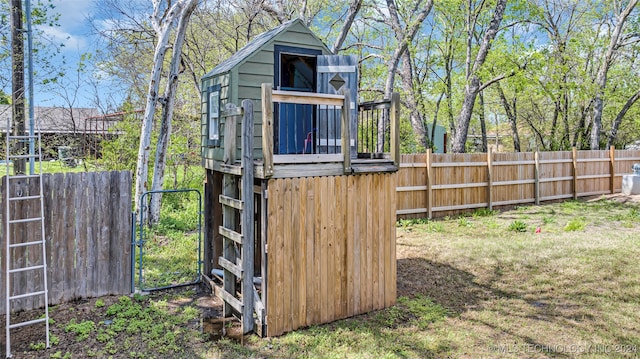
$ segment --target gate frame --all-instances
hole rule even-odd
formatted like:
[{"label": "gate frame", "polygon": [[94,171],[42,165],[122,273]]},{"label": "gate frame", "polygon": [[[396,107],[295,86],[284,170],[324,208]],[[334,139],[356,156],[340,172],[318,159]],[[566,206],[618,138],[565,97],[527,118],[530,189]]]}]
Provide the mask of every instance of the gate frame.
[{"label": "gate frame", "polygon": [[[203,213],[202,202],[202,195],[200,189],[186,188],[187,189],[164,190],[154,190],[144,192],[140,198],[139,207],[139,218],[134,212],[132,215],[132,247],[131,254],[132,272],[131,285],[132,293],[135,293],[135,257],[136,253],[135,248],[139,247],[138,290],[142,292],[148,292],[193,285],[201,282],[202,268],[203,263],[202,254],[202,217]],[[196,278],[190,282],[150,288],[145,288],[143,285],[142,267],[143,263],[144,247],[145,240],[143,236],[143,231],[144,223],[143,219],[145,211],[141,209],[147,208],[143,204],[146,195],[159,193],[161,194],[168,193],[187,193],[194,192],[198,194],[198,223],[197,227],[198,233],[197,250],[198,258],[196,266]],[[137,239],[136,236],[136,224],[139,230]]]}]

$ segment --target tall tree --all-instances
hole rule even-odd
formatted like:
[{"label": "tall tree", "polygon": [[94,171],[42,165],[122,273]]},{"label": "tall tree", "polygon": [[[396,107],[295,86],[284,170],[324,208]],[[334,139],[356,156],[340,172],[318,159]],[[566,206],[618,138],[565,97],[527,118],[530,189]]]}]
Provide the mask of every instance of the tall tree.
[{"label": "tall tree", "polygon": [[[180,13],[173,46],[168,77],[164,94],[161,99],[162,106],[162,110],[159,135],[157,143],[154,164],[152,187],[152,191],[157,191],[163,188],[165,173],[167,150],[169,145],[176,93],[178,84],[182,50],[186,34],[186,29],[192,14],[199,0],[188,0],[184,7]],[[151,196],[149,212],[149,219],[151,223],[157,223],[160,215],[161,197],[161,193],[156,193]]]},{"label": "tall tree", "polygon": [[[465,152],[465,148],[469,126],[476,98],[479,92],[493,83],[500,80],[499,76],[485,83],[481,87],[479,73],[481,67],[484,63],[491,47],[492,42],[499,30],[506,6],[508,0],[498,0],[496,4],[491,22],[484,35],[478,51],[472,64],[471,61],[470,49],[467,53],[467,79],[464,91],[464,96],[461,110],[457,119],[456,132],[452,146],[452,151],[456,153],[461,153]],[[469,23],[472,24],[475,22],[475,17],[470,16]],[[467,36],[471,37],[471,33]],[[471,8],[469,13],[472,13]]]},{"label": "tall tree", "polygon": [[614,56],[616,52],[623,44],[620,43],[620,39],[625,22],[637,4],[639,0],[630,0],[627,5],[616,17],[615,26],[606,52],[598,71],[596,82],[597,87],[594,104],[593,125],[592,124],[591,134],[590,149],[595,150],[600,149],[600,138],[602,127],[602,116],[604,104],[604,93],[607,83],[607,75],[613,61]]},{"label": "tall tree", "polygon": [[179,0],[175,2],[168,1],[166,4],[161,0],[152,0],[153,8],[153,12],[150,18],[152,26],[156,36],[156,42],[146,98],[145,112],[143,116],[139,147],[136,167],[135,200],[136,211],[140,211],[140,199],[145,191],[149,190],[148,180],[149,168],[149,159],[151,144],[151,137],[157,105],[160,99],[159,90],[163,65],[166,53],[169,49],[169,43],[171,35],[172,26],[176,20],[180,18],[191,1],[189,0]]}]

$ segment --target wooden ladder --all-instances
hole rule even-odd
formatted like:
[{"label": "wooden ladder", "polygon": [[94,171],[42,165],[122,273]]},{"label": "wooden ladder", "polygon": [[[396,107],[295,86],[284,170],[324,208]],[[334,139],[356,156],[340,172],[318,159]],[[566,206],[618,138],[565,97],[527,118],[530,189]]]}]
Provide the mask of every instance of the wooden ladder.
[{"label": "wooden ladder", "polygon": [[[226,117],[224,133],[224,162],[221,166],[221,170],[224,174],[222,194],[218,197],[223,209],[223,225],[219,227],[219,232],[223,239],[222,254],[218,259],[218,263],[223,269],[223,288],[219,293],[224,302],[223,314],[225,318],[234,315],[241,319],[243,335],[254,330],[254,308],[257,313],[258,322],[262,323],[264,311],[253,283],[254,265],[254,197],[253,190],[254,184],[253,161],[253,103],[246,99],[242,104],[242,108],[237,108],[233,105],[227,105],[224,116]],[[236,119],[242,114],[242,158],[239,165],[236,161]],[[235,286],[238,280],[241,284],[240,294]]]},{"label": "wooden ladder", "polygon": [[[6,152],[5,161],[6,171],[4,191],[5,227],[4,237],[5,241],[5,311],[6,357],[11,358],[11,329],[45,322],[45,347],[50,348],[46,249],[44,223],[44,209],[40,135],[12,135],[8,123],[6,135]],[[11,319],[12,307],[17,300],[37,300],[41,298],[44,307],[42,316],[36,319],[14,323]],[[16,173],[12,175],[8,164],[13,160],[30,160],[30,174]],[[29,142],[31,151],[27,154],[24,146],[14,146],[21,142]],[[38,173],[34,173],[34,160],[39,160],[40,166]],[[36,147],[31,147],[36,140],[38,144],[36,153]],[[16,276],[22,276],[22,280],[14,280]],[[25,285],[24,281],[31,282]]]}]

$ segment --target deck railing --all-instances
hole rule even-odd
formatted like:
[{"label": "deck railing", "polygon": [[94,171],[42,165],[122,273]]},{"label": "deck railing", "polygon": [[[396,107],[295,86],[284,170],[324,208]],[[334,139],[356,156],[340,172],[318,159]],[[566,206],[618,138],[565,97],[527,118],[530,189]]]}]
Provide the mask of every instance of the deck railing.
[{"label": "deck railing", "polygon": [[[395,92],[390,100],[364,104],[359,107],[358,119],[352,119],[350,113],[350,101],[348,93],[338,95],[302,92],[273,90],[271,84],[262,84],[262,113],[263,119],[262,140],[264,175],[268,177],[274,174],[274,164],[300,164],[341,162],[345,173],[351,173],[352,146],[355,140],[358,154],[352,157],[367,158],[383,158],[393,161],[396,167],[399,163],[399,95]],[[280,154],[274,147],[276,140],[274,129],[274,107],[283,105],[312,105],[319,109],[317,131],[313,133],[310,140],[314,143],[314,149],[304,153]],[[350,123],[357,122],[358,133],[352,135]],[[304,149],[309,148],[304,143]],[[339,125],[340,131],[336,131]]]}]

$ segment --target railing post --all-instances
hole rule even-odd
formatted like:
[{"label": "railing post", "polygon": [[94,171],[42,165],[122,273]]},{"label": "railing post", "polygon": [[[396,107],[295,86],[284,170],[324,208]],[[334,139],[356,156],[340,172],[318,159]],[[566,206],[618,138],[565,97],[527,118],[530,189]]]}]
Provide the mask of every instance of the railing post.
[{"label": "railing post", "polygon": [[223,160],[225,164],[233,165],[235,161],[236,155],[236,124],[237,122],[235,113],[236,111],[236,106],[233,104],[227,104],[225,108],[225,113],[224,115],[225,119],[224,134],[224,145]]},{"label": "railing post", "polygon": [[397,92],[392,93],[390,108],[390,147],[391,156],[394,162],[394,166],[399,166],[400,162],[400,153],[399,124],[400,120],[399,116],[400,106],[400,97]]},{"label": "railing post", "polygon": [[265,177],[269,177],[273,175],[273,139],[274,135],[273,128],[273,118],[272,85],[264,82],[262,85],[262,146],[264,170]]},{"label": "railing post", "polygon": [[350,127],[350,104],[349,91],[341,91],[344,98],[341,113],[341,142],[343,157],[343,163],[344,173],[351,173],[351,160],[350,155],[351,150],[350,146],[351,140]]},{"label": "railing post", "polygon": [[611,145],[609,150],[610,164],[610,192],[611,194],[615,193],[615,146]]}]

